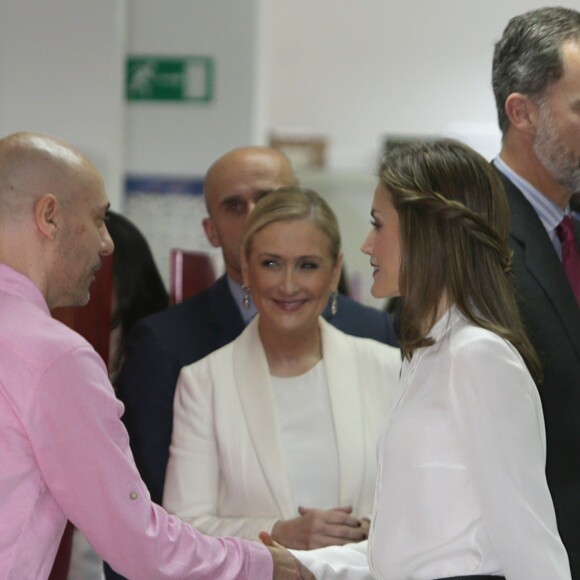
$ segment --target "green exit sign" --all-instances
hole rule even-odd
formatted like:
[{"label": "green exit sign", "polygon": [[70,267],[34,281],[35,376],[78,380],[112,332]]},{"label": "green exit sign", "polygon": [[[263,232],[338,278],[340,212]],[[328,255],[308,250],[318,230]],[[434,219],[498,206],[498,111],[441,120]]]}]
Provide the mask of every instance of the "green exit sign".
[{"label": "green exit sign", "polygon": [[175,57],[138,56],[128,58],[126,70],[126,96],[129,101],[183,101],[206,102],[213,100],[214,86],[214,64],[212,58],[203,56]]}]

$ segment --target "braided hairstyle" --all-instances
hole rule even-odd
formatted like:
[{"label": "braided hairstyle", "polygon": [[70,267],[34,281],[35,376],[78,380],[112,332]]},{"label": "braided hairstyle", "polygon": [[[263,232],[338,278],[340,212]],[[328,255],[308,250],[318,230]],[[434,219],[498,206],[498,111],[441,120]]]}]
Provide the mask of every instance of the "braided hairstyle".
[{"label": "braided hairstyle", "polygon": [[379,170],[381,188],[390,198],[399,216],[401,251],[399,287],[403,302],[400,331],[403,354],[410,358],[414,349],[432,344],[429,333],[438,316],[439,305],[444,301],[458,309],[466,319],[503,337],[518,349],[535,380],[541,380],[541,369],[538,357],[525,332],[516,301],[511,268],[511,252],[508,245],[509,227],[509,209],[502,185],[494,170],[484,158],[462,143],[449,139],[439,139],[431,141],[415,141],[398,145],[387,151]]}]

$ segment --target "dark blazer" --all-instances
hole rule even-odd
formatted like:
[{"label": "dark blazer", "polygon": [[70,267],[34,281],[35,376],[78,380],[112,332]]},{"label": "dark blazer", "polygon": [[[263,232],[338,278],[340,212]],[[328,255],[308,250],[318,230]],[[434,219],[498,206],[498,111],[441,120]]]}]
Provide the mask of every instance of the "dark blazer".
[{"label": "dark blazer", "polygon": [[[545,420],[547,440],[547,478],[555,506],[560,534],[569,554],[573,578],[580,579],[580,310],[561,263],[545,230],[535,211],[517,187],[498,171],[506,191],[511,211],[510,243],[514,253],[514,268],[520,306],[528,333],[541,358],[544,372],[544,381],[539,387]],[[577,242],[580,242],[580,222],[575,224]]]},{"label": "dark blazer", "polygon": [[[154,501],[161,502],[173,420],[173,401],[178,375],[181,368],[202,358],[235,339],[245,327],[238,308],[233,299],[225,277],[220,277],[212,287],[174,307],[147,317],[135,325],[129,343],[125,361],[117,382],[117,395],[125,405],[124,421],[130,436],[130,441],[136,463]],[[331,317],[329,307],[323,316],[336,327],[348,334],[372,338],[391,345],[397,344],[392,322],[389,316],[373,308],[369,308],[343,296],[339,296],[337,314]]]}]

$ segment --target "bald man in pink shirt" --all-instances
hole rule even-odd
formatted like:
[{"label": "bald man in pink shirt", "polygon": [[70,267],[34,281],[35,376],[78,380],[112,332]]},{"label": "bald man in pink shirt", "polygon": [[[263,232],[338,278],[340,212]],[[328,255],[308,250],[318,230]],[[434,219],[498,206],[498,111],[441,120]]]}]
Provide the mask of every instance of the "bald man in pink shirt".
[{"label": "bald man in pink shirt", "polygon": [[86,304],[95,272],[100,266],[101,258],[114,250],[105,224],[109,204],[100,175],[88,160],[67,144],[41,134],[20,133],[0,139],[0,362],[0,579],[45,579],[49,575],[67,519],[82,531],[99,554],[128,579],[236,579],[243,580],[315,578],[284,549],[230,538],[208,538],[153,504],[134,464],[127,435],[120,419],[124,406],[115,398],[103,361],[83,338],[50,316],[51,308]]}]

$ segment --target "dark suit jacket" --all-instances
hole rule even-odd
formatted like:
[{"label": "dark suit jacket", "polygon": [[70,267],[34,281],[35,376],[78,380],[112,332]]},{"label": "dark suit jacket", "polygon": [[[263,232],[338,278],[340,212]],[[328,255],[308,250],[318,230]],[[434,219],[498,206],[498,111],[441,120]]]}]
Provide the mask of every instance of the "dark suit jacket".
[{"label": "dark suit jacket", "polygon": [[[145,318],[135,325],[130,338],[124,364],[117,381],[117,396],[125,405],[123,421],[129,433],[131,448],[139,471],[155,502],[161,503],[173,423],[173,402],[177,379],[181,368],[199,360],[235,339],[246,328],[229,289],[227,281],[224,275],[205,291],[173,307]],[[331,324],[350,335],[372,338],[394,346],[398,344],[391,319],[387,314],[361,304],[344,296],[338,295],[338,313],[332,317],[329,306],[323,315]],[[106,578],[122,578],[106,567]]]},{"label": "dark suit jacket", "polygon": [[[500,173],[507,195],[511,211],[510,243],[514,253],[514,267],[520,307],[528,333],[541,358],[544,372],[544,382],[539,387],[545,419],[547,439],[547,478],[555,506],[559,531],[570,557],[573,578],[580,579],[580,310],[561,263],[545,230],[535,211],[517,187]],[[576,239],[580,242],[580,224],[576,221]]]}]

